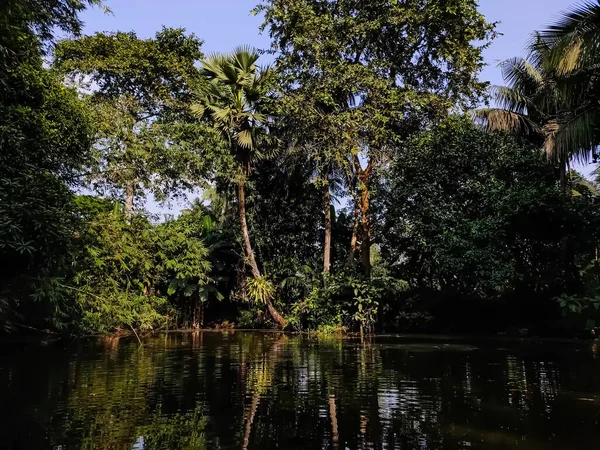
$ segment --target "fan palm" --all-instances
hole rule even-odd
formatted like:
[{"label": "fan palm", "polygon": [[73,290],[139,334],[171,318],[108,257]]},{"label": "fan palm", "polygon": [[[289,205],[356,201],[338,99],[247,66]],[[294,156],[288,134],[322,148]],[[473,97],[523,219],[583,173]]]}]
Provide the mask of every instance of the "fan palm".
[{"label": "fan palm", "polygon": [[[201,73],[208,82],[197,94],[198,103],[192,105],[192,112],[199,117],[209,117],[228,143],[232,153],[238,163],[237,181],[238,210],[246,256],[254,279],[259,281],[262,277],[252,247],[246,218],[245,203],[245,190],[247,177],[251,172],[253,161],[264,156],[260,145],[268,139],[267,121],[268,117],[262,111],[267,100],[272,78],[272,70],[257,68],[258,53],[247,47],[236,48],[231,55],[214,55],[202,61]],[[265,302],[272,317],[280,325],[285,326],[286,321],[274,307],[270,298],[266,298]]]},{"label": "fan palm", "polygon": [[576,85],[577,95],[572,90],[569,96],[564,88],[564,79],[553,67],[548,56],[552,50],[538,39],[530,61],[520,58],[513,58],[501,63],[503,77],[508,86],[495,86],[490,89],[498,108],[485,108],[474,111],[473,115],[476,121],[491,131],[506,131],[527,137],[539,144],[550,160],[560,167],[561,181],[565,186],[567,169],[570,159],[575,158],[582,161],[588,160],[598,142],[596,128],[599,118],[597,104],[587,101],[584,94],[589,88],[589,84]]}]

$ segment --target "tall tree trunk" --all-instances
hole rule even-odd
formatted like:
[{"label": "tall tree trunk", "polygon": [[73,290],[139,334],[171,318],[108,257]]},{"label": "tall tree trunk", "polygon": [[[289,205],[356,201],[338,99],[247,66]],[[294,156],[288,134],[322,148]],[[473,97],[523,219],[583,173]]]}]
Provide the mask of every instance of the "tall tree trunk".
[{"label": "tall tree trunk", "polygon": [[559,163],[559,172],[560,186],[565,192],[569,192],[570,184],[571,186],[570,179],[570,166],[569,161],[562,161],[562,159]]},{"label": "tall tree trunk", "polygon": [[246,217],[245,202],[245,179],[243,179],[238,182],[238,199],[239,217],[247,260],[251,267],[252,274],[255,279],[259,279],[261,275],[257,264],[254,255],[250,239]]},{"label": "tall tree trunk", "polygon": [[127,184],[125,191],[125,221],[130,224],[133,213],[133,208],[135,189],[135,183],[136,182],[132,181]]},{"label": "tall tree trunk", "polygon": [[356,204],[354,210],[354,220],[353,229],[352,233],[348,258],[347,266],[350,267],[354,264],[354,259],[357,251],[358,233],[360,222],[360,209],[357,202],[355,201]]},{"label": "tall tree trunk", "polygon": [[364,272],[367,277],[370,277],[371,267],[371,260],[370,256],[371,242],[371,232],[370,209],[369,190],[370,180],[373,167],[373,160],[369,161],[365,170],[361,166],[358,155],[354,155],[354,161],[355,169],[358,176],[360,197],[358,201],[361,213],[362,223],[361,250],[361,258]]},{"label": "tall tree trunk", "polygon": [[[574,266],[575,264],[575,257],[573,245],[570,236],[566,235],[562,237],[561,244],[561,261],[565,274],[568,278],[569,282],[572,283],[572,275],[576,273]],[[568,159],[559,161],[560,167],[560,186],[567,195],[572,195],[572,189],[570,168],[570,164]]]},{"label": "tall tree trunk", "polygon": [[369,277],[371,270],[371,226],[369,213],[370,205],[368,188],[365,186],[361,194],[362,239],[361,240],[361,257],[364,270],[366,276]]},{"label": "tall tree trunk", "polygon": [[323,203],[325,215],[325,229],[324,252],[324,273],[330,273],[331,261],[332,224],[331,211],[331,196],[329,186],[329,177],[326,173],[324,177],[323,196]]},{"label": "tall tree trunk", "polygon": [[[247,224],[245,206],[245,180],[243,179],[238,182],[238,200],[239,216],[247,259],[251,267],[252,274],[255,279],[260,279],[261,275],[255,259],[251,243]],[[265,302],[269,312],[274,321],[282,327],[286,326],[287,322],[274,306],[270,298],[266,298]]]}]

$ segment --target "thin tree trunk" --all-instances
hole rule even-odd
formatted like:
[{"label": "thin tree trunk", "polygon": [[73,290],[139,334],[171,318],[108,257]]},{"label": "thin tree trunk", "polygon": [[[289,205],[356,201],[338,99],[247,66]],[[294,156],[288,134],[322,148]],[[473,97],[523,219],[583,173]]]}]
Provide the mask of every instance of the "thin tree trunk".
[{"label": "thin tree trunk", "polygon": [[135,188],[135,182],[132,181],[127,184],[125,192],[125,221],[130,224],[133,213],[133,208]]},{"label": "thin tree trunk", "polygon": [[371,260],[370,256],[371,244],[371,226],[369,214],[370,205],[368,188],[365,186],[361,194],[362,239],[361,240],[361,257],[364,270],[366,276],[369,277],[371,270]]},{"label": "thin tree trunk", "polygon": [[240,180],[238,183],[238,200],[239,216],[247,260],[251,267],[252,274],[255,279],[259,279],[261,275],[257,264],[254,255],[250,239],[246,217],[245,202],[245,180]]},{"label": "thin tree trunk", "polygon": [[331,196],[329,186],[328,174],[326,174],[324,178],[323,195],[323,203],[325,215],[325,229],[324,252],[324,273],[330,273],[331,261],[332,224],[331,211]]},{"label": "thin tree trunk", "polygon": [[562,161],[559,162],[560,166],[559,168],[560,172],[559,175],[561,188],[566,192],[568,192],[569,183],[567,170],[568,168],[568,162]]},{"label": "thin tree trunk", "polygon": [[193,296],[193,307],[192,324],[192,328],[196,329],[200,329],[203,325],[204,319],[204,305],[200,298],[199,293],[195,292]]},{"label": "thin tree trunk", "polygon": [[[561,247],[561,260],[563,268],[571,283],[571,274],[575,274],[575,270],[573,269],[575,257],[574,251],[571,239],[568,235],[562,236]],[[564,161],[562,160],[559,162],[560,166],[560,184],[565,193],[572,196],[571,187],[571,183],[570,164],[568,158]]]},{"label": "thin tree trunk", "polygon": [[[252,274],[255,279],[260,279],[261,275],[255,259],[251,243],[246,219],[245,202],[245,181],[241,179],[238,183],[238,200],[239,216],[247,259],[251,267]],[[267,308],[274,321],[282,327],[286,326],[287,322],[274,306],[270,298],[266,298],[265,301]]]},{"label": "thin tree trunk", "polygon": [[372,160],[368,162],[367,167],[363,169],[357,155],[355,155],[354,160],[355,170],[358,175],[360,196],[359,205],[361,213],[362,221],[361,252],[361,258],[364,272],[367,277],[370,277],[371,267],[371,260],[370,256],[371,242],[371,229],[370,212],[369,187],[373,164]]},{"label": "thin tree trunk", "polygon": [[358,237],[358,232],[360,221],[360,209],[357,203],[354,210],[354,221],[348,258],[347,266],[350,267],[354,264],[355,255],[358,249],[357,247]]}]

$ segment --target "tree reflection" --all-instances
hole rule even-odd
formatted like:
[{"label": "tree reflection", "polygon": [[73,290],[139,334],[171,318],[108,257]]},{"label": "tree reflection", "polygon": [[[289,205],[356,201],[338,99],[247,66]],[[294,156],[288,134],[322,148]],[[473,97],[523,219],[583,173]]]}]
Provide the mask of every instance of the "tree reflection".
[{"label": "tree reflection", "polygon": [[576,353],[569,348],[547,352],[524,345],[505,350],[381,340],[361,343],[359,339],[320,339],[276,333],[220,333],[200,332],[192,334],[170,334],[147,338],[141,348],[130,338],[80,342],[65,346],[56,343],[20,354],[4,355],[0,375],[0,396],[14,409],[0,433],[0,447],[73,450],[252,449],[450,449],[473,448],[497,450],[518,447],[526,450],[593,447],[600,434],[596,426],[600,411],[597,346]]}]

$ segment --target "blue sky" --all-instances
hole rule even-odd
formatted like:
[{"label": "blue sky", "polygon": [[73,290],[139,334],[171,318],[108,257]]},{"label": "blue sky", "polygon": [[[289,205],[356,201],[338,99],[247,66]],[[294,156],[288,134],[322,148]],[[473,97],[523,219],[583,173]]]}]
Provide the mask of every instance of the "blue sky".
[{"label": "blue sky", "polygon": [[[260,17],[253,17],[249,11],[257,4],[259,0],[106,0],[107,5],[113,10],[114,15],[104,15],[100,9],[89,10],[83,17],[86,24],[85,30],[87,34],[99,31],[136,31],[140,37],[150,37],[164,25],[171,27],[184,27],[187,31],[192,32],[205,41],[204,48],[205,53],[218,52],[226,52],[241,44],[247,44],[260,48],[266,48],[270,45],[268,36],[259,34]],[[561,11],[573,4],[576,0],[480,0],[480,11],[487,17],[488,21],[501,22],[497,28],[504,35],[499,37],[485,53],[486,60],[490,65],[484,71],[481,78],[498,85],[502,80],[496,66],[498,61],[514,56],[522,55],[527,40],[533,30],[538,29],[551,21]]]}]

